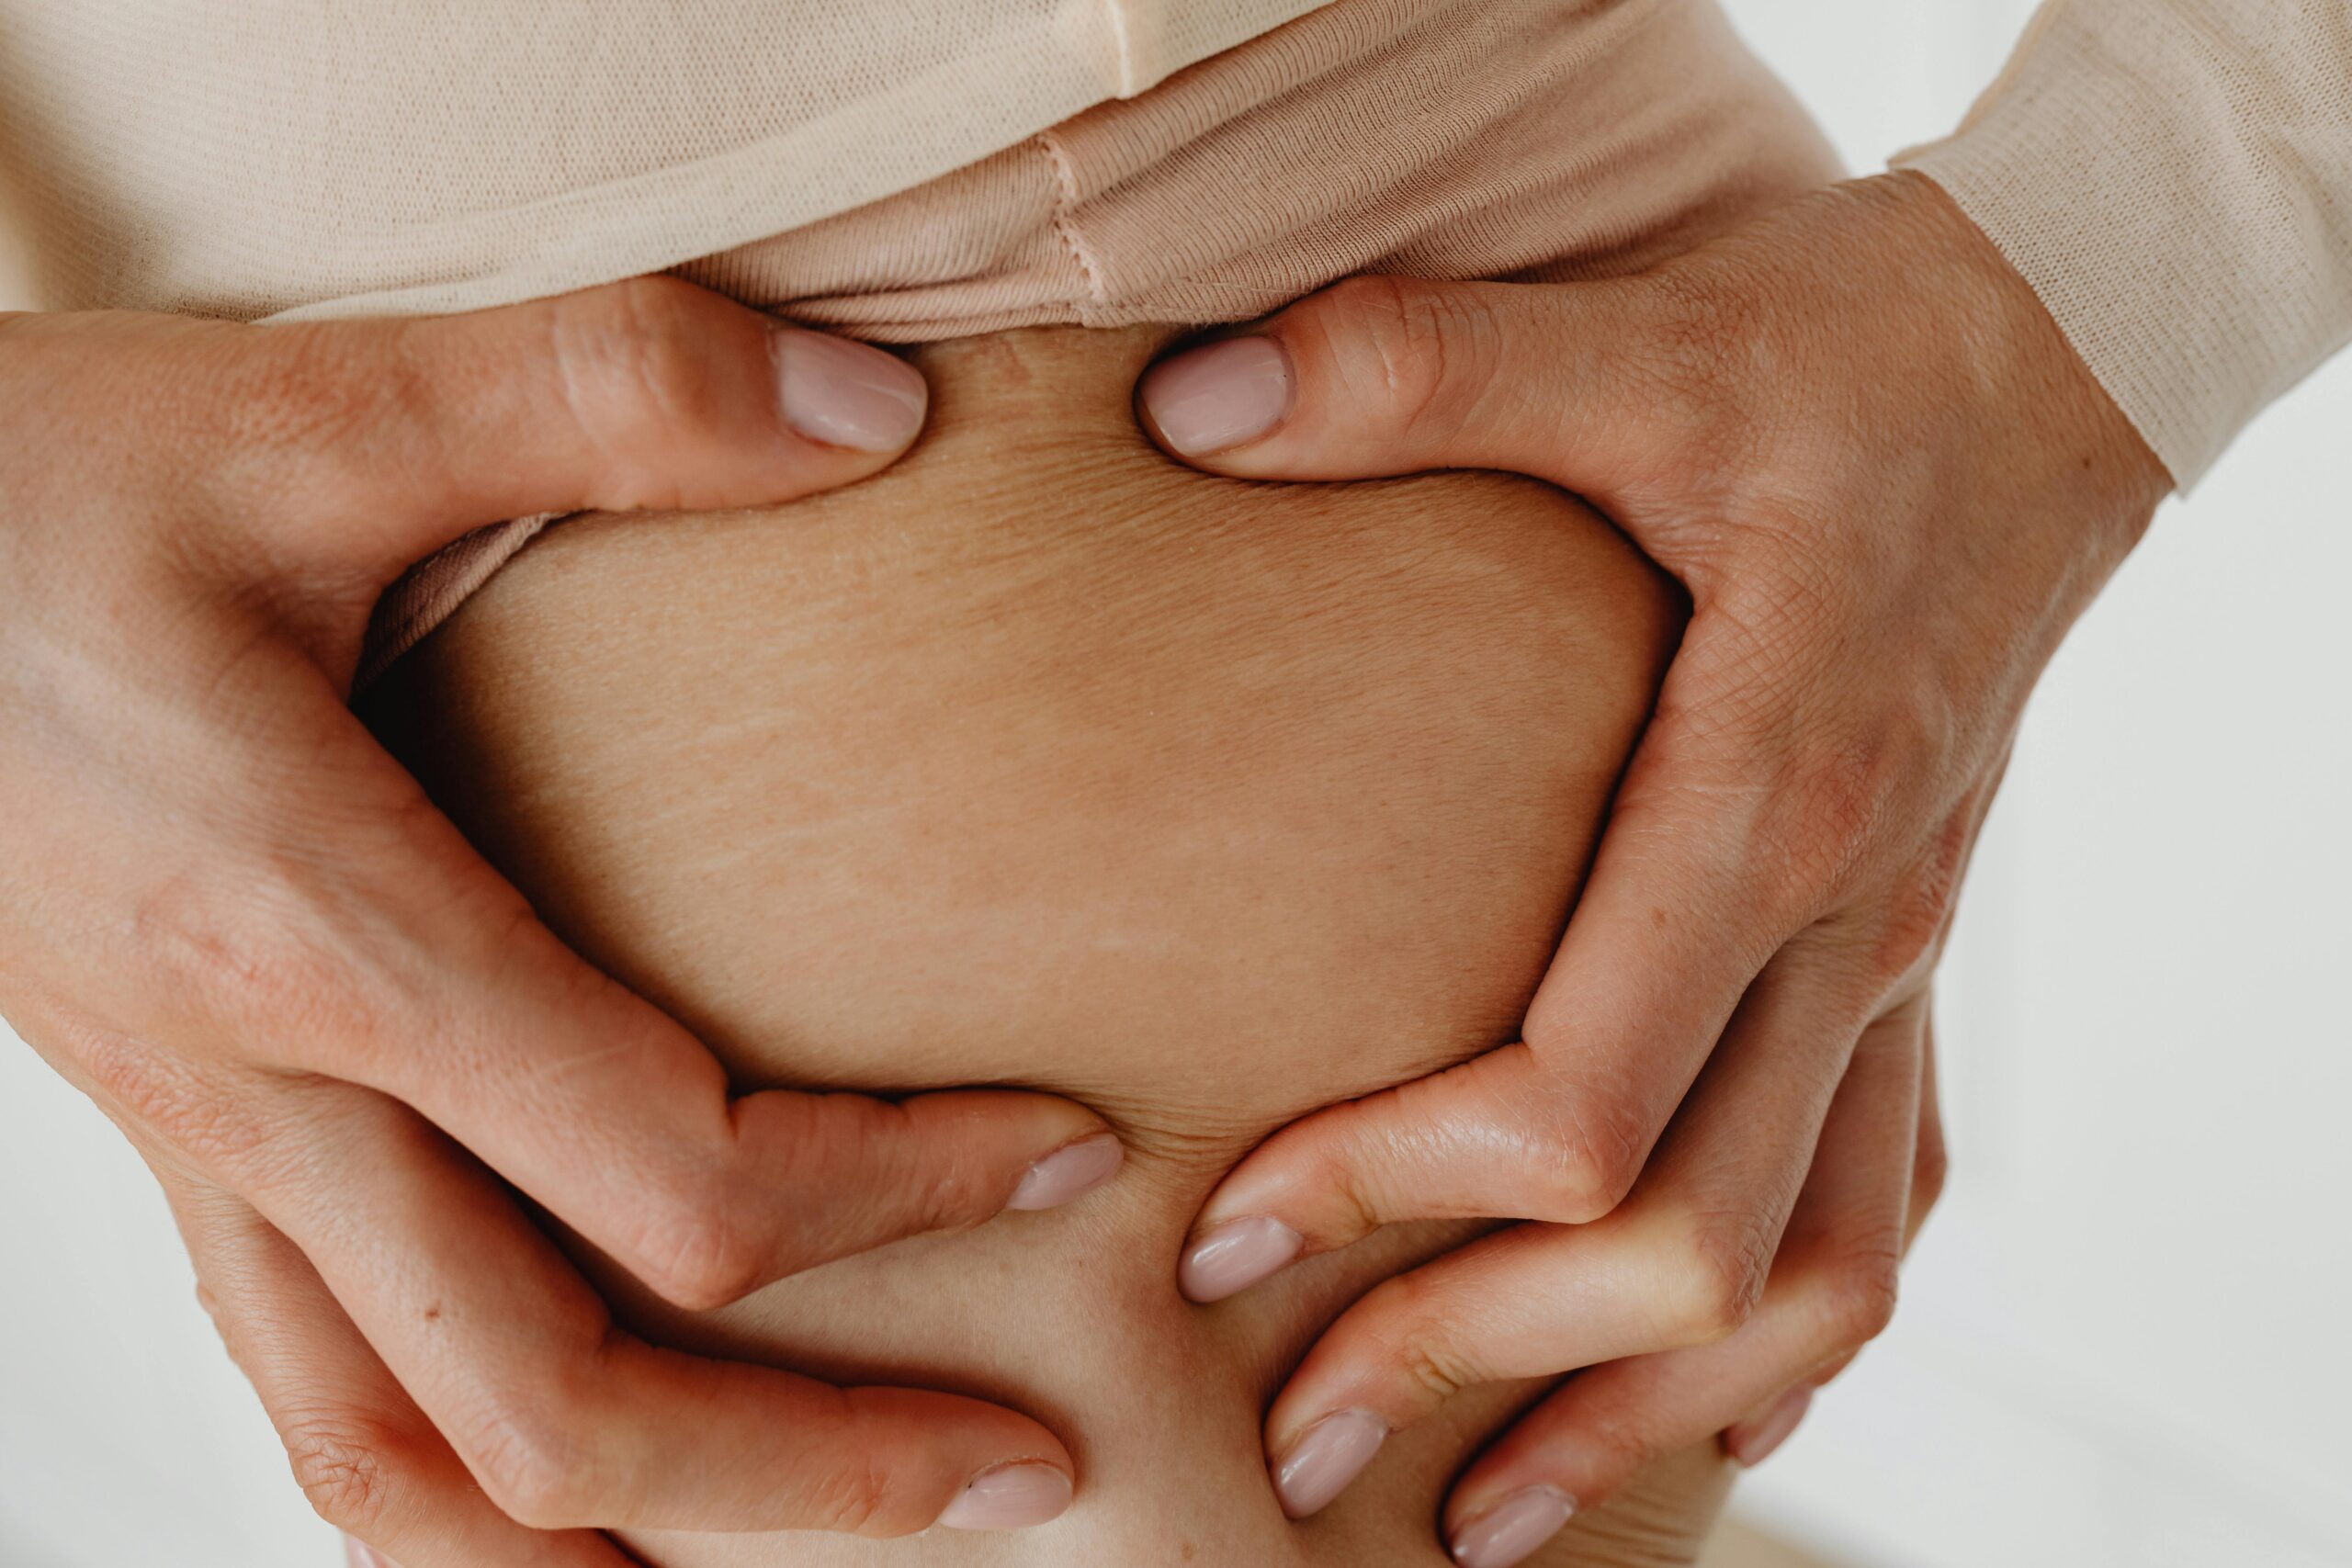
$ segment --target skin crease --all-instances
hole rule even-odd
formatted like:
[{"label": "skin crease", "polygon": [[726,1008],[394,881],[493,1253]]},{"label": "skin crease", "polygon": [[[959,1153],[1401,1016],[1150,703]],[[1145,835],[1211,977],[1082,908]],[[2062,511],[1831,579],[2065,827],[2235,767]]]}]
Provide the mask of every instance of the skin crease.
[{"label": "skin crease", "polygon": [[[579,951],[709,1041],[739,1084],[885,1090],[989,1082],[1052,1089],[1100,1112],[1129,1145],[1120,1179],[1069,1209],[891,1245],[699,1315],[663,1306],[571,1244],[650,1337],[836,1378],[897,1380],[1001,1400],[1046,1422],[1078,1461],[1077,1503],[1054,1525],[1004,1536],[935,1530],[908,1540],[636,1533],[624,1541],[658,1568],[838,1563],[1442,1564],[1438,1505],[1461,1464],[1545,1385],[1527,1381],[1469,1392],[1383,1450],[1363,1485],[1310,1522],[1285,1521],[1267,1483],[1259,1429],[1268,1400],[1315,1336],[1370,1285],[1476,1232],[1460,1222],[1399,1227],[1210,1308],[1176,1293],[1178,1246],[1216,1179],[1267,1134],[1311,1110],[1462,1060],[1510,1037],[1565,920],[1609,795],[1681,625],[1679,598],[1594,513],[1547,486],[1486,474],[1291,490],[1207,478],[1169,464],[1134,428],[1127,390],[1166,333],[1035,331],[934,345],[914,355],[934,389],[932,428],[910,457],[867,483],[778,511],[571,521],[544,536],[383,682],[364,711],[436,799]],[[1532,1560],[1552,1567],[1689,1562],[1728,1482],[1713,1444],[1663,1461]]]}]

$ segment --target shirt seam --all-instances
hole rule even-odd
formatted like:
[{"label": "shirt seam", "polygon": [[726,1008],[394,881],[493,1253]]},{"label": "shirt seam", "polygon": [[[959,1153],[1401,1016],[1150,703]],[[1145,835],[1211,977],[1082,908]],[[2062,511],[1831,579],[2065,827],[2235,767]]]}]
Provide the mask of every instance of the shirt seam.
[{"label": "shirt seam", "polygon": [[1081,199],[1074,165],[1058,138],[1049,131],[1038,133],[1035,140],[1046,157],[1053,173],[1056,194],[1051,221],[1055,233],[1078,269],[1089,302],[1096,304],[1108,303],[1108,294],[1096,256],[1080,227],[1075,211]]}]

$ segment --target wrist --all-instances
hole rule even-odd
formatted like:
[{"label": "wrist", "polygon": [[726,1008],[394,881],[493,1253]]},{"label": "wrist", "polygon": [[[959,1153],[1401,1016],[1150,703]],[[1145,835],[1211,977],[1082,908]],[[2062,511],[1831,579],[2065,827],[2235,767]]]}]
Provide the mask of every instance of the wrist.
[{"label": "wrist", "polygon": [[1856,182],[1877,197],[1914,287],[1930,291],[1925,306],[1946,323],[1962,368],[1990,395],[2014,403],[2013,412],[2032,434],[2046,478],[2078,491],[2083,517],[2110,535],[2121,554],[2138,541],[2156,506],[2175,487],[2168,469],[2065,335],[2031,285],[1939,184],[1917,172],[1900,171]]}]

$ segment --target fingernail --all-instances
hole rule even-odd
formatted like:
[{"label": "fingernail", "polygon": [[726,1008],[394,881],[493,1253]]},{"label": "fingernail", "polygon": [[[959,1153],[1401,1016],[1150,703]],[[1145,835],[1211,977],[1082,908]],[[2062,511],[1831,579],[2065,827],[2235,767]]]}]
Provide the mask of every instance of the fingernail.
[{"label": "fingernail", "polygon": [[943,1527],[966,1530],[1005,1530],[1025,1529],[1049,1522],[1066,1511],[1073,1496],[1071,1480],[1056,1467],[1034,1462],[1015,1462],[989,1470],[973,1478],[935,1521]]},{"label": "fingernail", "polygon": [[1109,1182],[1122,1167],[1125,1150],[1116,1137],[1106,1134],[1083,1139],[1066,1146],[1030,1167],[1007,1203],[1008,1210],[1031,1211],[1049,1209],[1069,1202]]},{"label": "fingernail", "polygon": [[1731,1457],[1744,1468],[1753,1468],[1780,1448],[1792,1434],[1808,1410],[1814,1392],[1809,1388],[1799,1388],[1784,1395],[1760,1417],[1732,1428],[1725,1434],[1725,1446]]},{"label": "fingernail", "polygon": [[1294,387],[1289,357],[1278,341],[1265,337],[1242,337],[1212,344],[1167,358],[1147,371],[1138,389],[1141,403],[1169,446],[1184,456],[1201,456],[1222,451],[1258,438],[1276,426],[1289,412]]},{"label": "fingernail", "polygon": [[1228,1222],[1216,1228],[1186,1254],[1180,1265],[1179,1288],[1189,1300],[1201,1304],[1216,1302],[1248,1288],[1283,1268],[1296,1258],[1304,1243],[1299,1234],[1272,1216],[1251,1216]]},{"label": "fingernail", "polygon": [[1535,1486],[1513,1493],[1453,1532],[1450,1553],[1460,1568],[1512,1568],[1528,1558],[1562,1529],[1576,1509],[1573,1502],[1565,1493],[1549,1486]]},{"label": "fingernail", "polygon": [[1274,1470],[1273,1483],[1279,1502],[1289,1518],[1303,1518],[1320,1510],[1344,1490],[1373,1459],[1389,1433],[1386,1424],[1370,1412],[1348,1409],[1323,1418],[1308,1429]]},{"label": "fingernail", "polygon": [[918,370],[876,347],[825,333],[781,327],[770,336],[783,416],[795,431],[813,441],[864,452],[894,452],[913,440],[925,420],[928,386]]},{"label": "fingernail", "polygon": [[348,1568],[398,1568],[391,1561],[373,1549],[347,1536],[345,1540]]}]

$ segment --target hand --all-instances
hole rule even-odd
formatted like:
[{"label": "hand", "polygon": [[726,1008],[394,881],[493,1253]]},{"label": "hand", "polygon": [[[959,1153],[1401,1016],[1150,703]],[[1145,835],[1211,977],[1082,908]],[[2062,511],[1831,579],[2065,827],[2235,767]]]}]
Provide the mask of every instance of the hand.
[{"label": "hand", "polygon": [[127,314],[0,317],[0,1008],[28,1042],[119,1123],[164,1183],[226,1339],[261,1392],[319,1511],[409,1568],[613,1568],[626,1559],[590,1527],[908,1531],[942,1522],[1012,1522],[1023,1483],[1030,1523],[1067,1503],[1073,1462],[1050,1432],[1012,1411],[938,1393],[827,1387],[784,1372],[660,1351],[628,1336],[503,1184],[511,1184],[673,1303],[707,1309],[789,1272],[902,1235],[1066,1201],[1111,1176],[1118,1146],[1089,1111],[1045,1095],[730,1095],[720,1065],[678,1026],[566,951],[374,743],[344,704],[372,602],[405,565],[477,525],[548,509],[716,508],[795,497],[882,468],[915,438],[926,404],[921,377],[881,351],[786,328],[680,282],[648,280],[465,318],[257,328]]},{"label": "hand", "polygon": [[1728,1427],[1751,1452],[1788,1416],[1783,1393],[1813,1382],[1886,1320],[1899,1239],[1921,1205],[1913,1175],[1928,975],[2024,701],[2063,634],[2140,536],[2170,480],[2002,256],[1934,185],[1903,175],[1829,188],[1637,276],[1553,287],[1352,279],[1227,339],[1163,360],[1140,383],[1139,412],[1159,445],[1199,468],[1250,479],[1341,479],[1460,466],[1521,471],[1588,496],[1688,591],[1693,613],[1566,935],[1514,1043],[1450,1072],[1304,1119],[1255,1151],[1205,1203],[1181,1279],[1207,1300],[1394,1220],[1483,1214],[1536,1222],[1492,1235],[1370,1293],[1329,1330],[1272,1405],[1265,1434],[1295,1512],[1326,1501],[1352,1470],[1331,1454],[1362,1455],[1464,1382],[1585,1368],[1461,1477],[1445,1514],[1461,1562],[1481,1568],[1519,1561],[1577,1500],[1597,1500],[1650,1454]]}]

